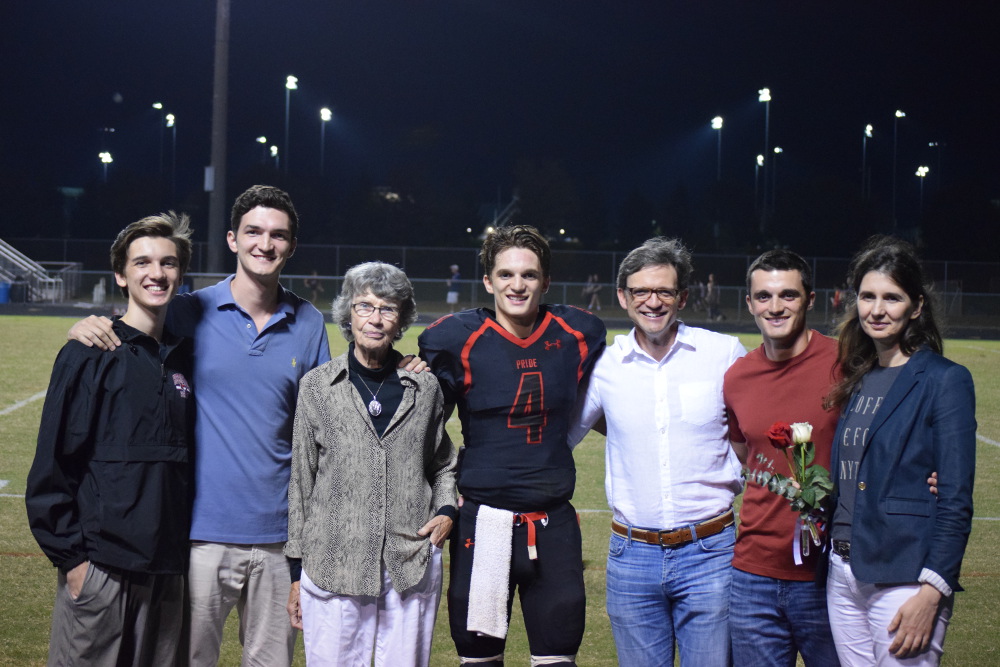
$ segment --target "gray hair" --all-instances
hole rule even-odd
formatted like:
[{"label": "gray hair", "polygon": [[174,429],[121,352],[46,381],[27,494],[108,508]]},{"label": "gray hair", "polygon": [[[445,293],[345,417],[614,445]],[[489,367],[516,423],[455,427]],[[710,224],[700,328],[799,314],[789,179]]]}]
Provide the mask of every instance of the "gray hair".
[{"label": "gray hair", "polygon": [[379,298],[397,304],[400,310],[398,322],[399,328],[393,340],[399,340],[408,327],[415,321],[417,314],[413,287],[405,272],[394,266],[381,262],[366,262],[350,268],[345,275],[341,292],[332,305],[332,320],[340,329],[346,340],[351,341],[355,340],[351,328],[351,307],[355,297],[370,292]]},{"label": "gray hair", "polygon": [[620,266],[617,281],[617,287],[624,290],[627,286],[627,281],[629,276],[651,266],[673,266],[677,273],[677,289],[682,290],[687,289],[689,280],[693,269],[691,252],[677,238],[655,237],[646,241],[627,255]]}]

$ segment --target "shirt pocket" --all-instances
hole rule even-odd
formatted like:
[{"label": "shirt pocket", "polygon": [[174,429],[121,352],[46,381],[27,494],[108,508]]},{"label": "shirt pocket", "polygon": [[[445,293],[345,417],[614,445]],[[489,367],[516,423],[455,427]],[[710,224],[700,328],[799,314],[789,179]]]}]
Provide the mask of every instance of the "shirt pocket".
[{"label": "shirt pocket", "polygon": [[689,382],[679,385],[679,399],[682,420],[693,425],[705,425],[717,419],[720,413],[718,384],[710,381],[701,381],[699,382]]}]

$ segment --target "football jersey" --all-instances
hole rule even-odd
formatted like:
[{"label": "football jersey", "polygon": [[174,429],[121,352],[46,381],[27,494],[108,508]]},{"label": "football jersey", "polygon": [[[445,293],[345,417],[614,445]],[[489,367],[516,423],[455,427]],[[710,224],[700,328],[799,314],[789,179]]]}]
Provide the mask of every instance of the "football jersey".
[{"label": "football jersey", "polygon": [[443,317],[431,325],[419,337],[421,354],[441,383],[446,402],[458,407],[465,448],[462,455],[458,484],[462,495],[482,504],[518,512],[543,510],[570,499],[575,485],[575,467],[566,436],[579,385],[605,346],[606,330],[602,321],[590,313],[571,306],[543,305],[540,309],[536,329],[524,340],[505,330],[489,309],[468,310]]}]

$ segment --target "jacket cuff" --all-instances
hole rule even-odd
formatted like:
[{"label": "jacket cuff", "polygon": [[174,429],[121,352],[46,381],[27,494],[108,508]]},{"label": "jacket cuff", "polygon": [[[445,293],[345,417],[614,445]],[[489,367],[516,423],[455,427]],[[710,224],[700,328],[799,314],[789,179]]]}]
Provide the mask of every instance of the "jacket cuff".
[{"label": "jacket cuff", "polygon": [[923,568],[918,578],[918,583],[926,583],[931,585],[941,593],[945,598],[954,594],[952,589],[939,574],[927,568]]},{"label": "jacket cuff", "polygon": [[66,560],[58,565],[58,569],[64,574],[67,574],[76,567],[88,560],[86,553],[78,555]]},{"label": "jacket cuff", "polygon": [[302,559],[287,557],[289,567],[291,583],[295,583],[300,581],[302,572]]},{"label": "jacket cuff", "polygon": [[457,514],[457,508],[452,505],[445,505],[440,508],[434,516],[444,516],[449,518],[453,521],[455,521]]}]

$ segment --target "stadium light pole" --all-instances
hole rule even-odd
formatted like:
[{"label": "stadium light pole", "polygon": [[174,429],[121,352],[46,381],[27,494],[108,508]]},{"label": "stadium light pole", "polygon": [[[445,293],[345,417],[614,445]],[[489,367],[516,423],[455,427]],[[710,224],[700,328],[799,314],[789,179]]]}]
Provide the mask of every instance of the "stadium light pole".
[{"label": "stadium light pole", "polygon": [[171,170],[171,181],[172,201],[176,202],[176,141],[177,131],[176,116],[171,113],[165,115],[166,123],[166,127],[171,128],[172,132],[172,147]]},{"label": "stadium light pole", "polygon": [[332,118],[332,111],[328,108],[325,107],[320,109],[321,128],[320,137],[320,175],[323,176],[325,169],[325,129],[327,124]]},{"label": "stadium light pole", "polygon": [[160,102],[156,102],[152,104],[152,108],[160,111],[161,119],[159,130],[159,172],[162,176],[163,171],[164,153],[164,137],[165,117],[163,113],[163,104]]},{"label": "stadium light pole", "polygon": [[928,143],[928,148],[936,149],[937,153],[937,161],[936,176],[935,180],[936,184],[936,189],[940,190],[942,182],[942,160],[944,148],[948,145],[944,142],[933,141]]},{"label": "stadium light pole", "polygon": [[270,154],[274,159],[275,167],[276,171],[280,166],[280,161],[279,156],[278,149],[277,145],[270,145]]},{"label": "stadium light pole", "polygon": [[[764,149],[762,155],[767,156],[769,152],[769,134],[771,91],[766,87],[758,90],[758,100],[765,104],[765,132]],[[760,168],[764,170],[762,203],[760,229],[762,236],[766,231],[768,191],[767,180],[766,162],[760,162]]]},{"label": "stadium light pole", "polygon": [[868,184],[867,173],[867,164],[866,160],[867,146],[868,139],[872,138],[873,127],[871,124],[867,124],[864,130],[863,137],[862,163],[861,167],[862,177],[862,195],[863,199],[867,199],[870,195],[870,185]]},{"label": "stadium light pole", "polygon": [[761,153],[756,156],[754,175],[755,173],[755,195],[754,199],[755,203],[755,210],[759,210],[759,195],[758,197],[759,190],[758,186],[759,180],[759,172],[764,163],[764,157]]},{"label": "stadium light pole", "polygon": [[267,144],[267,140],[266,136],[261,135],[255,139],[256,143],[261,144],[261,162],[262,164],[266,162],[268,151]]},{"label": "stadium light pole", "polygon": [[296,90],[298,79],[292,75],[287,75],[285,86],[286,91],[285,98],[285,133],[284,137],[285,153],[285,164],[284,169],[287,174],[288,169],[289,123],[290,99],[290,94],[292,90]]},{"label": "stadium light pole", "polygon": [[113,159],[111,153],[107,151],[99,152],[99,157],[103,165],[103,182],[107,184],[108,172],[108,165],[112,163]]},{"label": "stadium light pole", "polygon": [[919,211],[919,217],[922,218],[923,212],[923,206],[924,184],[925,178],[929,170],[929,166],[919,166],[914,174],[918,177],[920,186]]},{"label": "stadium light pole", "polygon": [[771,210],[773,214],[776,207],[776,188],[777,166],[777,158],[779,154],[783,153],[783,149],[776,145],[773,150],[774,156],[774,160],[772,164],[771,173],[772,184],[771,191]]},{"label": "stadium light pole", "polygon": [[723,119],[721,116],[717,116],[712,119],[711,126],[717,133],[717,182],[721,181],[721,147],[722,135]]},{"label": "stadium light pole", "polygon": [[226,199],[227,173],[228,97],[228,74],[230,31],[230,0],[216,0],[216,18],[214,48],[210,163],[205,169],[204,188],[209,194],[208,236],[206,270],[211,273],[223,273],[223,247],[229,202]]},{"label": "stadium light pole", "polygon": [[892,220],[893,230],[897,225],[897,206],[896,208],[897,199],[896,195],[897,189],[897,166],[898,144],[898,123],[899,119],[905,117],[906,113],[898,109],[894,113],[894,131],[892,177]]}]

